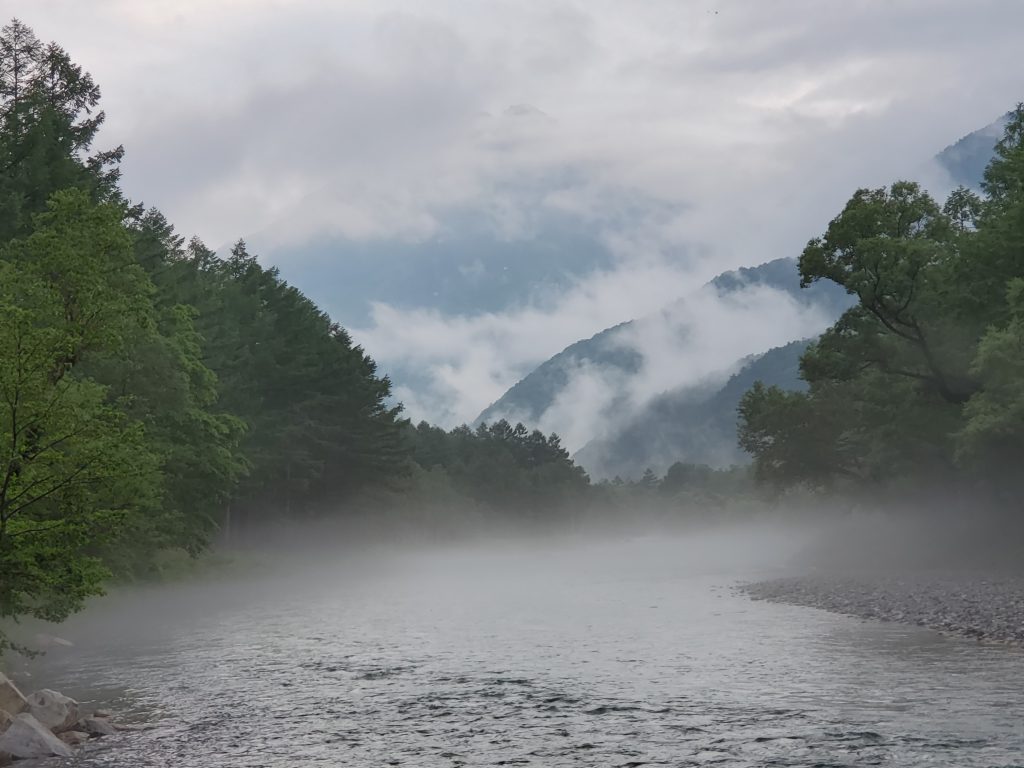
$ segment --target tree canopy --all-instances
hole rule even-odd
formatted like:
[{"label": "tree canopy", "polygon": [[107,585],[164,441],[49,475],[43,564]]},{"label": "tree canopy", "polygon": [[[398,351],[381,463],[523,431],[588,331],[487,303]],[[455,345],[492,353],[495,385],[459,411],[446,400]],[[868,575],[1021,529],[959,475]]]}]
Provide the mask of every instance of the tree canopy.
[{"label": "tree canopy", "polygon": [[801,358],[801,372],[809,387],[807,393],[793,393],[759,385],[751,389],[740,404],[742,446],[753,455],[758,479],[780,488],[801,484],[815,488],[880,489],[906,479],[982,491],[999,506],[1019,488],[1018,473],[1009,469],[1024,460],[1022,305],[1024,269],[1024,105],[1014,110],[985,174],[982,198],[960,187],[941,205],[916,184],[902,181],[882,189],[858,190],[822,236],[810,240],[799,261],[803,285],[831,279],[858,300]]}]

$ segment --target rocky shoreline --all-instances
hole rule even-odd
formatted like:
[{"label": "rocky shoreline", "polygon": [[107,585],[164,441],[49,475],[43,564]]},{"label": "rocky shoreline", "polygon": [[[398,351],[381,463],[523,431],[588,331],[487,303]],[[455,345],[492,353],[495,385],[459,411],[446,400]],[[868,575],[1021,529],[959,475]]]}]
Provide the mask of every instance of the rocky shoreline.
[{"label": "rocky shoreline", "polygon": [[889,621],[921,626],[987,643],[1024,646],[1024,575],[971,572],[958,573],[868,574],[820,574],[782,578],[741,585],[739,590],[754,599],[811,607],[870,620]]},{"label": "rocky shoreline", "polygon": [[4,675],[0,672],[0,765],[6,765],[16,759],[52,757],[73,757],[76,748],[93,739],[116,735],[120,730],[135,730],[129,726],[121,726],[111,721],[111,713],[100,709],[89,714],[83,712],[78,702],[56,691],[43,689],[26,696]]}]

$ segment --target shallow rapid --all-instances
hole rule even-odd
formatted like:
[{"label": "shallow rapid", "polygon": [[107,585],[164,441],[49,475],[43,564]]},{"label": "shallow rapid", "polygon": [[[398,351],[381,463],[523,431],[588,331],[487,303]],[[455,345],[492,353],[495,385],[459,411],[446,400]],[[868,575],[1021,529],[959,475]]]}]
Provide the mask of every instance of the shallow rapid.
[{"label": "shallow rapid", "polygon": [[752,601],[731,588],[739,579],[764,575],[767,566],[741,554],[786,545],[757,536],[740,546],[725,535],[691,540],[638,539],[590,544],[513,545],[406,553],[370,553],[265,576],[115,594],[60,630],[77,644],[33,664],[33,681],[117,710],[123,718],[156,726],[90,744],[79,763],[86,766],[195,768],[277,766],[730,766],[1007,766],[1024,764],[1024,656],[1018,648],[988,647],[907,626],[866,622],[813,609]]}]

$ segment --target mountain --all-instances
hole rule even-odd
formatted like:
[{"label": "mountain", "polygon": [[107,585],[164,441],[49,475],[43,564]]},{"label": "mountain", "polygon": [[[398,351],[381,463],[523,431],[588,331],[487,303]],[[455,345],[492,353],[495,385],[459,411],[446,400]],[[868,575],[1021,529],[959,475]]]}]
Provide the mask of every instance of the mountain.
[{"label": "mountain", "polygon": [[1002,136],[1010,115],[1008,113],[988,125],[963,137],[940,152],[935,158],[938,163],[950,176],[955,184],[979,190],[984,171],[994,154],[994,146]]},{"label": "mountain", "polygon": [[676,461],[722,467],[746,462],[747,458],[740,450],[736,441],[737,407],[744,393],[757,381],[791,390],[803,390],[807,385],[799,378],[799,360],[810,341],[802,339],[744,360],[739,371],[731,376],[721,388],[710,392],[692,388],[685,388],[656,397],[625,427],[609,438],[591,441],[573,456],[596,480],[617,476],[637,478],[649,467],[661,476]]},{"label": "mountain", "polygon": [[482,412],[473,423],[490,422],[501,418],[532,424],[537,423],[546,411],[564,391],[569,384],[573,372],[586,365],[612,369],[626,375],[638,373],[643,359],[643,354],[627,345],[622,338],[637,321],[628,321],[602,331],[587,339],[575,342],[540,365],[524,378],[511,387],[501,398]]},{"label": "mountain", "polygon": [[[745,460],[736,444],[736,407],[744,391],[757,379],[791,389],[803,387],[798,375],[799,356],[809,341],[796,341],[738,361],[695,384],[671,388],[630,409],[625,394],[612,401],[614,408],[605,408],[590,437],[574,456],[594,477],[637,476],[648,467],[660,472],[678,460],[722,466]],[[656,316],[627,321],[575,343],[537,367],[480,415],[480,422],[503,418],[556,427],[548,416],[556,404],[576,396],[574,385],[582,372],[600,371],[604,378],[625,393],[644,367],[644,354],[636,345]],[[704,286],[722,298],[735,296],[752,287],[761,286],[781,291],[805,305],[817,307],[834,320],[853,302],[838,285],[823,281],[801,290],[795,259],[779,259],[757,266],[723,273]],[[943,149],[934,159],[956,184],[979,189],[985,169],[1004,130],[1008,114]],[[680,380],[686,380],[690,361],[681,360],[679,369]],[[605,417],[617,410],[626,413],[609,426]],[[693,329],[676,325],[671,332],[685,335]],[[668,307],[659,314],[670,316],[674,308]]]},{"label": "mountain", "polygon": [[[626,377],[637,373],[643,363],[643,354],[634,346],[639,324],[657,322],[655,315],[639,320],[631,320],[604,330],[587,339],[574,343],[540,365],[506,392],[503,396],[480,414],[476,423],[503,418],[535,425],[566,390],[576,372],[583,368],[602,370],[609,378]],[[744,268],[724,273],[711,280],[706,287],[721,297],[735,295],[747,288],[761,286],[782,291],[804,305],[820,307],[829,317],[836,318],[851,304],[851,299],[841,287],[829,282],[819,282],[801,290],[795,259],[785,258],[771,261],[756,267]],[[671,314],[674,307],[670,307],[657,314]],[[688,330],[681,326],[678,333],[685,334]]]}]

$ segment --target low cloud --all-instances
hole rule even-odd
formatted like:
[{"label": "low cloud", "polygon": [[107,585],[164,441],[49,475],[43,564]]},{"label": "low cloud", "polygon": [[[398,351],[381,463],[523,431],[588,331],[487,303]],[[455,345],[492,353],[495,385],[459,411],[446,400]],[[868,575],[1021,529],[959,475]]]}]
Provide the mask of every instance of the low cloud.
[{"label": "low cloud", "polygon": [[614,343],[639,353],[642,362],[636,374],[624,376],[619,369],[584,364],[570,371],[569,385],[543,414],[538,424],[544,430],[558,432],[572,450],[578,450],[591,440],[611,436],[640,413],[656,397],[670,391],[720,386],[739,366],[742,359],[798,339],[812,337],[823,331],[834,318],[820,306],[797,302],[789,293],[766,286],[751,286],[724,296],[705,286],[662,311],[644,317],[615,333]]},{"label": "low cloud", "polygon": [[576,281],[566,292],[502,311],[465,316],[448,316],[431,309],[404,310],[382,304],[374,305],[370,327],[353,329],[353,335],[388,369],[394,367],[414,371],[419,385],[415,389],[399,386],[396,392],[414,418],[426,418],[450,425],[470,421],[536,365],[573,342],[629,318],[644,315],[654,307],[665,306],[704,281],[703,273],[692,271],[685,263],[669,258],[647,257],[623,260],[611,269],[598,271]]},{"label": "low cloud", "polygon": [[609,342],[640,353],[640,370],[627,376],[620,368],[581,362],[568,369],[569,383],[538,419],[511,412],[508,417],[561,435],[567,446],[574,451],[590,440],[613,432],[655,397],[669,390],[723,381],[743,357],[822,332],[832,318],[823,308],[799,302],[786,292],[765,286],[750,286],[724,296],[702,285],[703,277],[675,262],[626,260],[613,269],[590,276],[548,305],[528,305],[508,312],[450,318],[428,310],[404,311],[385,306],[374,307],[373,327],[355,330],[355,336],[385,364],[416,370],[416,388],[398,386],[397,393],[414,419],[427,418],[450,426],[471,421],[532,368],[579,339],[633,316],[641,319],[616,331]]}]

